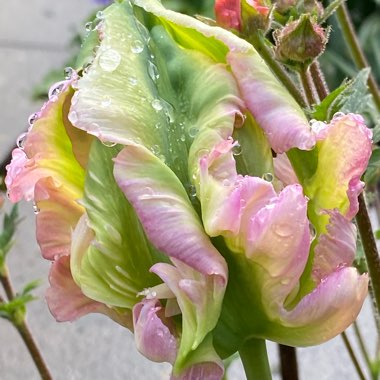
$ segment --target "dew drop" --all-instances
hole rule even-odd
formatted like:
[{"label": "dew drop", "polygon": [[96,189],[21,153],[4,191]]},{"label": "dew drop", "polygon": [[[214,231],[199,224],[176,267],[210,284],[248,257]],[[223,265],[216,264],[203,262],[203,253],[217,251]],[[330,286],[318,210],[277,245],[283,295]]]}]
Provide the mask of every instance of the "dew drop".
[{"label": "dew drop", "polygon": [[136,25],[139,33],[144,40],[144,41],[149,42],[150,38],[149,32],[148,30],[140,21],[136,20]]},{"label": "dew drop", "polygon": [[108,141],[102,141],[102,144],[107,147],[111,147],[109,148],[116,146],[117,144],[116,142]]},{"label": "dew drop", "polygon": [[163,106],[160,100],[158,99],[154,99],[151,103],[152,107],[157,111],[161,111],[163,108]]},{"label": "dew drop", "polygon": [[273,174],[269,172],[268,173],[264,173],[262,176],[262,180],[263,179],[268,182],[272,183],[274,178]]},{"label": "dew drop", "polygon": [[195,127],[191,127],[188,132],[189,136],[192,138],[193,138],[198,134],[199,130],[199,129]]},{"label": "dew drop", "polygon": [[157,123],[156,122],[155,127],[157,130],[161,129],[162,125],[161,123]]},{"label": "dew drop", "polygon": [[91,62],[88,62],[83,65],[83,73],[86,74],[88,73],[90,68],[92,64],[92,60]]},{"label": "dew drop", "polygon": [[235,128],[241,128],[243,125],[246,119],[246,116],[240,112],[238,112],[235,114],[234,127]]},{"label": "dew drop", "polygon": [[104,97],[101,102],[101,106],[104,108],[105,108],[109,107],[112,103],[111,99],[108,97]]},{"label": "dew drop", "polygon": [[85,25],[85,29],[87,32],[91,32],[93,28],[93,22],[87,22]]},{"label": "dew drop", "polygon": [[100,20],[104,19],[104,15],[103,11],[98,11],[96,14],[96,18]]},{"label": "dew drop", "polygon": [[133,77],[130,77],[129,76],[128,81],[132,86],[136,86],[138,83],[138,82],[137,78],[132,76]]},{"label": "dew drop", "polygon": [[191,199],[195,199],[197,195],[196,188],[194,185],[190,184],[188,187],[188,193]]},{"label": "dew drop", "polygon": [[156,155],[157,157],[160,153],[160,149],[158,145],[153,145],[151,148],[152,153]]},{"label": "dew drop", "polygon": [[33,126],[34,122],[38,119],[38,113],[34,113],[30,115],[28,119],[28,122],[30,126]]},{"label": "dew drop", "polygon": [[275,224],[274,227],[274,233],[281,237],[288,237],[292,235],[292,227],[290,224],[286,223],[283,223],[279,224]]},{"label": "dew drop", "polygon": [[240,144],[238,143],[237,143],[233,146],[232,151],[233,155],[237,156],[241,155],[242,151],[242,148]]},{"label": "dew drop", "polygon": [[231,181],[228,179],[224,179],[222,183],[224,187],[225,185],[226,187],[231,185]]},{"label": "dew drop", "polygon": [[74,73],[74,69],[71,67],[66,67],[64,70],[64,75],[66,80],[68,80],[72,79]]},{"label": "dew drop", "polygon": [[180,139],[183,143],[184,142],[186,141],[186,137],[183,133],[180,137]]},{"label": "dew drop", "polygon": [[99,64],[102,69],[107,72],[113,72],[119,66],[121,61],[121,57],[120,53],[113,49],[108,49],[101,53],[101,54],[99,58]]},{"label": "dew drop", "polygon": [[18,148],[23,149],[24,149],[27,135],[27,133],[23,133],[19,135],[16,141],[16,144]]},{"label": "dew drop", "polygon": [[334,119],[343,117],[344,116],[346,115],[342,112],[336,112],[333,116]]},{"label": "dew drop", "polygon": [[39,214],[40,210],[36,202],[33,202],[33,210],[34,214],[37,214],[35,215]]},{"label": "dew drop", "polygon": [[149,61],[148,62],[148,73],[153,82],[157,82],[160,76],[156,65],[153,62]]},{"label": "dew drop", "polygon": [[49,98],[49,100],[53,100],[53,98],[59,95],[62,90],[64,86],[65,85],[61,82],[57,83],[59,84],[54,85],[50,88],[48,96]]},{"label": "dew drop", "polygon": [[140,54],[144,49],[144,44],[139,40],[134,40],[131,45],[131,49],[132,53],[136,54]]},{"label": "dew drop", "polygon": [[311,223],[309,223],[309,228],[310,232],[311,240],[315,239],[315,238],[317,234],[317,232],[315,226]]}]

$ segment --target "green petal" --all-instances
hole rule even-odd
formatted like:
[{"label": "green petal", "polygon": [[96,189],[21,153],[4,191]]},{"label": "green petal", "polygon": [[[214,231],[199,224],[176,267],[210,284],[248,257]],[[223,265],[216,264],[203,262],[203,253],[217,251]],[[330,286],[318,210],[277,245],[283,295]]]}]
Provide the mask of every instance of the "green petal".
[{"label": "green petal", "polygon": [[157,285],[159,281],[157,277],[149,272],[150,267],[158,261],[163,262],[168,261],[148,241],[133,209],[115,182],[113,175],[113,159],[121,149],[117,147],[107,147],[98,141],[95,141],[91,150],[86,178],[84,199],[82,203],[86,208],[88,219],[85,226],[77,227],[84,229],[83,233],[75,231],[71,260],[73,276],[75,280],[87,296],[93,299],[111,305],[130,309],[140,300],[135,296],[145,288]]}]

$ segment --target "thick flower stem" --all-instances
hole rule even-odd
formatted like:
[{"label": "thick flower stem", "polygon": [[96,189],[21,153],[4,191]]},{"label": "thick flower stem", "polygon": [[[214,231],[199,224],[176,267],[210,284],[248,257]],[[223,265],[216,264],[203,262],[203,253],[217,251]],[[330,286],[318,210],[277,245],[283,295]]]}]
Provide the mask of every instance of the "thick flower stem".
[{"label": "thick flower stem", "polygon": [[350,343],[347,336],[345,332],[342,332],[341,335],[345,345],[353,364],[354,365],[358,375],[361,380],[366,380],[366,379],[358,361]]},{"label": "thick flower stem", "polygon": [[250,36],[249,40],[274,73],[277,77],[287,89],[301,107],[305,108],[307,107],[307,103],[302,93],[301,92],[278,61],[275,60],[273,53],[269,47],[266,44],[263,37],[256,35],[252,35],[254,36]]},{"label": "thick flower stem", "polygon": [[[11,321],[18,331],[24,342],[39,372],[42,380],[51,380],[52,377],[42,356],[27,324],[24,316]],[[9,276],[8,269],[6,265],[1,268],[0,277],[0,281],[5,291],[7,297],[9,301],[12,301],[16,296]],[[0,299],[0,302],[4,302],[4,300]]]},{"label": "thick flower stem", "polygon": [[315,98],[314,91],[314,86],[312,78],[311,78],[308,66],[305,66],[300,72],[300,77],[303,88],[307,99],[310,107],[314,104],[318,103],[317,99]]},{"label": "thick flower stem", "polygon": [[244,342],[244,343],[240,349],[239,352],[246,374],[247,380],[270,380],[272,379],[267,353],[266,348],[266,344],[265,340],[255,339],[252,338]]},{"label": "thick flower stem", "polygon": [[319,62],[316,59],[310,66],[310,72],[312,79],[313,77],[314,84],[318,94],[318,95],[321,101],[323,99],[329,94],[329,90],[327,84],[325,80],[324,75],[320,68]]},{"label": "thick flower stem", "polygon": [[296,348],[292,347],[280,344],[279,343],[280,358],[281,366],[281,370],[282,380],[298,380],[299,376],[298,375],[298,367],[297,363]]},{"label": "thick flower stem", "polygon": [[[346,6],[344,1],[341,6],[337,9],[336,14],[339,23],[345,40],[356,66],[360,69],[364,68],[369,67],[368,63],[364,54],[362,50],[357,37],[349,14]],[[371,72],[368,79],[368,86],[377,107],[380,111],[380,92],[375,80]]]},{"label": "thick flower stem", "polygon": [[380,258],[377,249],[376,242],[374,237],[371,222],[368,213],[365,201],[363,194],[360,194],[358,199],[359,205],[359,211],[356,217],[356,219],[364,250],[366,258],[367,264],[377,308],[377,312],[380,313]]}]

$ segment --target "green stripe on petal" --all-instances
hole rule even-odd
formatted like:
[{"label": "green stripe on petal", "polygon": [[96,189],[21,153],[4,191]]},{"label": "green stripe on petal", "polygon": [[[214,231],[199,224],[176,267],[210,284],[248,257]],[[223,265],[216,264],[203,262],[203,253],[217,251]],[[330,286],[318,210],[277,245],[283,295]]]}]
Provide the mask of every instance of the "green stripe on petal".
[{"label": "green stripe on petal", "polygon": [[148,271],[155,262],[168,260],[154,248],[147,239],[134,211],[122,192],[117,185],[113,176],[113,159],[121,149],[117,146],[113,147],[104,146],[100,141],[95,141],[91,150],[87,173],[83,203],[87,212],[87,219],[81,221],[73,237],[73,246],[71,259],[73,276],[85,294],[91,298],[109,305],[132,309],[138,301],[137,294],[145,288],[157,285],[159,281],[157,277]]}]

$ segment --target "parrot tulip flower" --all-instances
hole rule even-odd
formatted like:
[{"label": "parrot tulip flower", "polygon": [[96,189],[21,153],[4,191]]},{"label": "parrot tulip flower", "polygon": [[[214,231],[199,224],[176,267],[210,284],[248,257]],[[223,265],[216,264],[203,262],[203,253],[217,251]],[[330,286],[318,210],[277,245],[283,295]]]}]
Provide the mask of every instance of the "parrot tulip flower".
[{"label": "parrot tulip flower", "polygon": [[[156,0],[118,1],[106,9],[83,47],[82,61],[93,60],[84,70],[80,60],[72,77],[53,88],[50,99],[36,116],[22,144],[14,151],[6,180],[11,201],[34,200],[37,213],[37,237],[43,256],[53,262],[47,299],[50,309],[58,320],[72,320],[89,312],[100,312],[133,330],[138,350],[152,361],[166,361],[173,365],[172,379],[221,379],[224,372],[222,360],[237,351],[248,337],[272,340],[290,345],[314,345],[327,340],[338,334],[355,320],[367,293],[368,278],[351,267],[355,250],[356,230],[351,221],[357,211],[357,197],[362,188],[360,177],[366,167],[371,151],[371,135],[358,115],[339,116],[319,130],[310,125],[302,110],[275,77],[251,45],[224,29],[207,25],[195,19],[167,10]],[[309,158],[301,162],[296,154],[300,149]],[[272,150],[279,154],[273,161]]]}]

